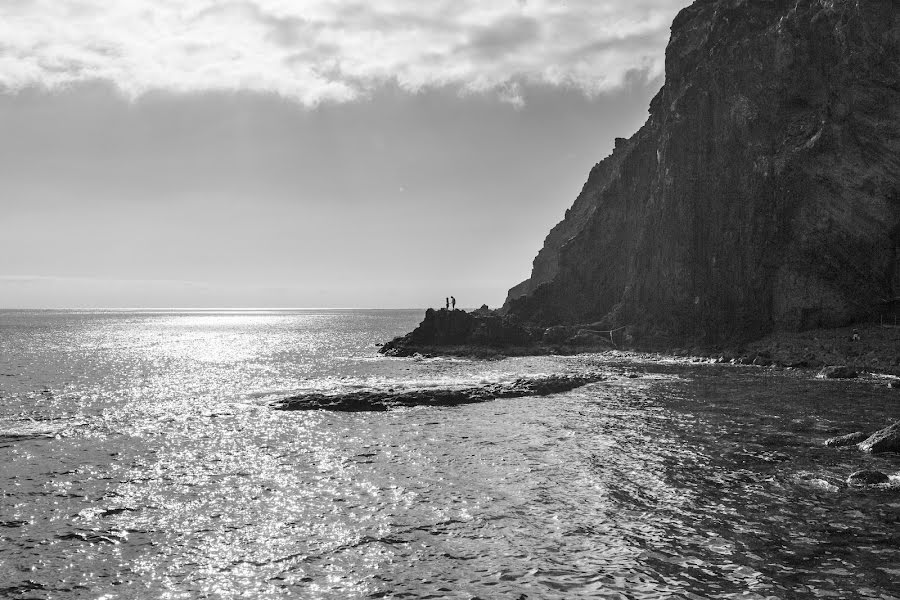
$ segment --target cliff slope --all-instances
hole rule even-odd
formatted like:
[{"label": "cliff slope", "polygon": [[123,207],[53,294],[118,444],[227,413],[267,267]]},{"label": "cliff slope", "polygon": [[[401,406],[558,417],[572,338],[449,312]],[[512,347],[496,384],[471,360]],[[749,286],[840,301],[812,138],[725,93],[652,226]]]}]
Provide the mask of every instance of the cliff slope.
[{"label": "cliff slope", "polygon": [[618,140],[612,155],[594,167],[583,190],[563,221],[552,230],[534,263],[532,277],[511,290],[504,311],[522,322],[542,325],[601,322],[611,328],[628,325],[638,339],[693,339],[706,342],[758,337],[772,330],[840,326],[885,310],[900,293],[900,13],[894,0],[698,0],[676,17],[666,55],[666,83],[651,103],[649,121],[629,140]]}]

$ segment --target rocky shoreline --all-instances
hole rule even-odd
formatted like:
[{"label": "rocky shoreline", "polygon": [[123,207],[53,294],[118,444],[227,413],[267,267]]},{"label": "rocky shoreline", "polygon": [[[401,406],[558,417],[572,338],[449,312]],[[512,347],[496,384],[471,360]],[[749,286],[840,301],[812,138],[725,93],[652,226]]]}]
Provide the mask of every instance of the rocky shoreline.
[{"label": "rocky shoreline", "polygon": [[543,327],[520,323],[514,318],[483,307],[474,311],[427,309],[424,319],[416,329],[383,345],[378,352],[392,357],[429,356],[459,356],[482,359],[494,359],[512,356],[537,355],[568,355],[626,350],[661,354],[693,361],[706,361],[774,368],[794,368],[815,370],[826,378],[852,378],[863,373],[888,375],[887,384],[900,389],[900,361],[900,328],[877,325],[812,330],[801,332],[777,332],[759,340],[725,346],[678,346],[636,340],[627,328],[604,331],[599,324],[563,325]]},{"label": "rocky shoreline", "polygon": [[[546,328],[524,325],[505,315],[483,307],[471,312],[428,309],[424,319],[416,329],[383,345],[380,353],[393,357],[434,356],[462,356],[479,359],[497,359],[510,356],[558,354],[602,353],[614,364],[619,358],[626,363],[637,360],[660,364],[725,363],[777,370],[807,369],[811,376],[828,379],[852,379],[864,376],[868,381],[900,390],[900,329],[877,325],[776,333],[759,340],[729,347],[703,347],[681,348],[628,345],[629,331],[603,332],[594,325],[559,326]],[[451,405],[489,400],[496,398],[546,394],[564,391],[606,378],[598,374],[585,377],[572,376],[550,377],[531,381],[519,380],[511,384],[459,390],[418,390],[410,392],[385,394],[365,392],[335,397],[309,395],[286,399],[277,408],[285,410],[386,410],[398,406],[425,405]],[[823,445],[837,449],[853,448],[869,454],[900,453],[900,425],[899,421],[880,430],[858,431],[827,439]],[[850,488],[897,488],[898,473],[894,478],[881,471],[865,469],[850,473],[844,484]]]}]

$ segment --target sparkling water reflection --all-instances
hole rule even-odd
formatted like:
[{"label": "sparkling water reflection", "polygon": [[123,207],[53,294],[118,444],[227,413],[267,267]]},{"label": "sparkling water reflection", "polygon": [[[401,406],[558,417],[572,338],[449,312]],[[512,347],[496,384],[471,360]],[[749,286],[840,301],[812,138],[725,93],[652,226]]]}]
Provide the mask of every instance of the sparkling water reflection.
[{"label": "sparkling water reflection", "polygon": [[[512,359],[492,362],[381,359],[373,345],[415,325],[420,311],[303,311],[256,313],[0,313],[0,482],[0,596],[15,598],[238,598],[521,598],[894,598],[900,576],[900,492],[895,485],[869,490],[847,489],[842,480],[856,468],[900,471],[897,457],[873,457],[820,444],[835,432],[870,428],[900,417],[897,392],[866,382],[812,381],[807,374],[705,365],[631,364],[641,377],[624,377],[620,366],[598,357]],[[302,390],[468,385],[541,372],[575,372],[607,367],[610,380],[551,397],[511,399],[451,408],[413,408],[380,413],[285,413],[269,409],[271,400]]]}]

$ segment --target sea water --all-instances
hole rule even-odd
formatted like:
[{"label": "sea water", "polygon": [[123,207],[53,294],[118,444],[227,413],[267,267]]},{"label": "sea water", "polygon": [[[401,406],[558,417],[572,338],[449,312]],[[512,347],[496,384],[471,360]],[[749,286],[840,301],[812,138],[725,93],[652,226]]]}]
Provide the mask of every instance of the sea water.
[{"label": "sea water", "polygon": [[[821,444],[830,435],[879,428],[900,417],[900,395],[875,377],[843,382],[816,380],[807,372],[677,362],[619,355],[520,358],[491,361],[436,358],[403,359],[379,357],[376,344],[414,328],[422,311],[6,311],[0,312],[0,598],[900,598],[900,492],[896,483],[868,489],[847,488],[842,481],[861,467],[900,472],[897,456],[874,457]],[[296,393],[482,385],[521,376],[607,370],[607,379],[567,393],[452,407],[423,407],[356,413],[275,411],[271,403]]]}]

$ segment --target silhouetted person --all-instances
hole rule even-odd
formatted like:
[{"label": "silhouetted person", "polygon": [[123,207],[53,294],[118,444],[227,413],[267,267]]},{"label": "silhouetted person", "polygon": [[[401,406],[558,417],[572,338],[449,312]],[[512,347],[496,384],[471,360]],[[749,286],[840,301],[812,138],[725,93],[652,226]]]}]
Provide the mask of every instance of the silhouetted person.
[{"label": "silhouetted person", "polygon": [[449,298],[445,298],[446,304],[446,309],[449,309],[450,307],[450,300]]},{"label": "silhouetted person", "polygon": [[455,310],[455,308],[456,302],[455,297],[452,296],[450,297],[451,301],[451,305],[453,310]]}]

